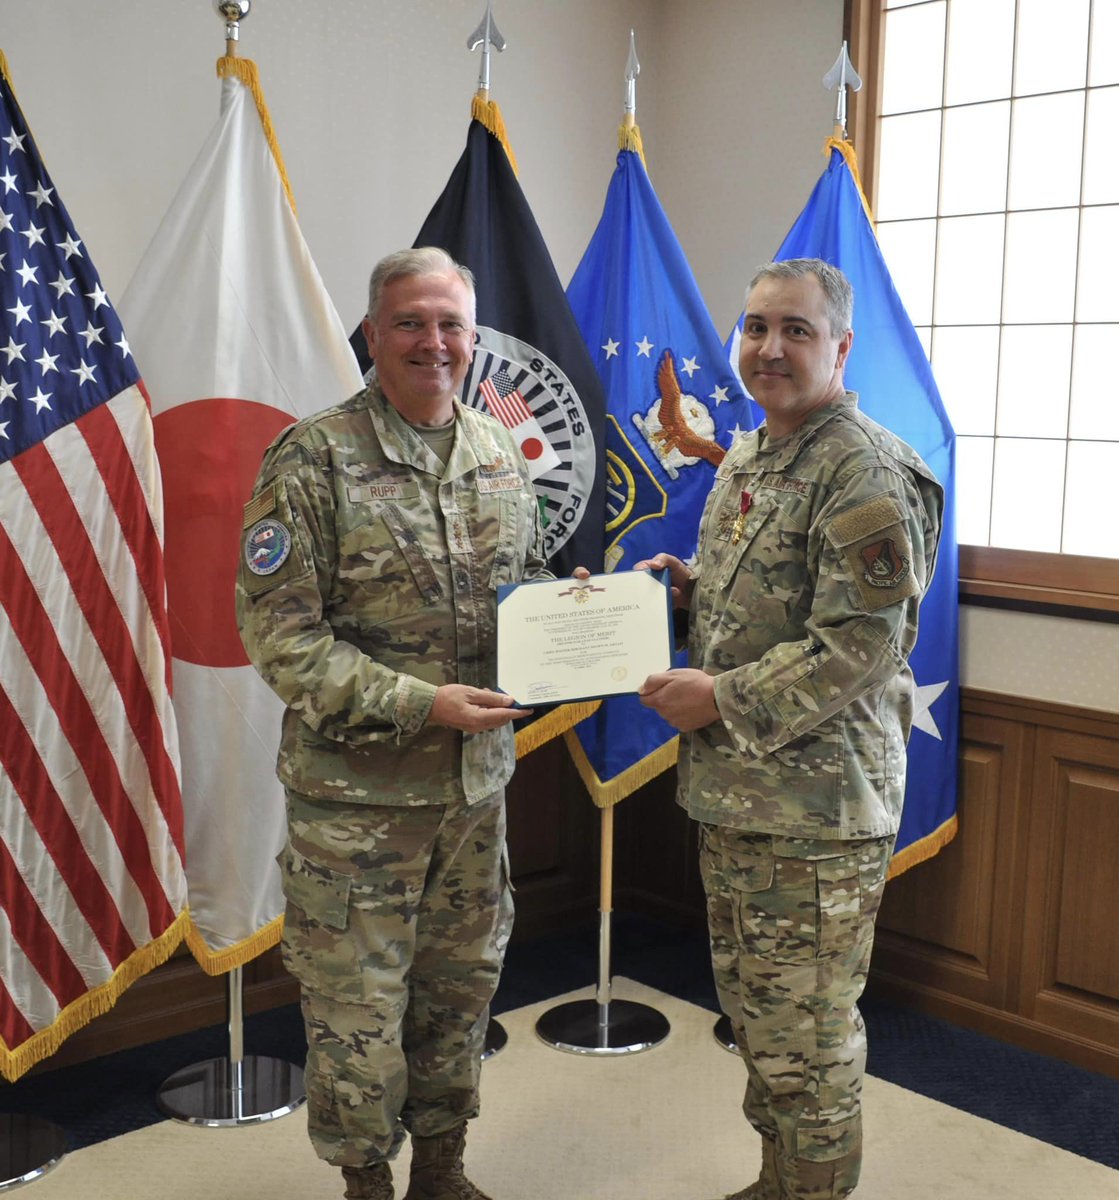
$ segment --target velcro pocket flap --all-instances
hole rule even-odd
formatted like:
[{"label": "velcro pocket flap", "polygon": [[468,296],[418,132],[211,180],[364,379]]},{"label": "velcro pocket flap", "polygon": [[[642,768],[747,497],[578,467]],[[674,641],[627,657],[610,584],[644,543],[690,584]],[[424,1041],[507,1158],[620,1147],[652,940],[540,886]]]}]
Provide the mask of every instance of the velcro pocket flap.
[{"label": "velcro pocket flap", "polygon": [[890,495],[880,495],[836,516],[827,526],[827,536],[835,546],[842,548],[901,522],[904,515],[896,499]]}]

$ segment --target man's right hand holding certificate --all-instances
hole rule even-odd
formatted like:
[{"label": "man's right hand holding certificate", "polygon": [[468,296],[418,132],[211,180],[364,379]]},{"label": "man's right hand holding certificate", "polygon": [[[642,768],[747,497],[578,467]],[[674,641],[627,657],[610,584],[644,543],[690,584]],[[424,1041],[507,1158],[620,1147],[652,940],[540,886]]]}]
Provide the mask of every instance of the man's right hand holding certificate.
[{"label": "man's right hand holding certificate", "polygon": [[[668,723],[683,733],[699,728],[721,719],[715,702],[713,678],[702,671],[692,668],[676,668],[648,676],[638,693],[641,703],[657,712]],[[674,608],[689,609],[695,579],[686,565],[672,554],[660,553],[652,558],[635,563],[634,570],[668,570]]]}]

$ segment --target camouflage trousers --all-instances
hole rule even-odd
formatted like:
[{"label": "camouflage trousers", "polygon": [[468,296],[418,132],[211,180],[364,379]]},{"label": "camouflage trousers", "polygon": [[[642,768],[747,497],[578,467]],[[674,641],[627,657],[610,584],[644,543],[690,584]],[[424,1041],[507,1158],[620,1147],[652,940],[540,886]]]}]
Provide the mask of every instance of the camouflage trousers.
[{"label": "camouflage trousers", "polygon": [[754,834],[704,823],[700,829],[700,868],[706,894],[714,976],[722,1010],[729,1016],[748,1074],[743,1110],[748,1120],[763,1136],[775,1140],[782,1196],[797,1200],[830,1200],[851,1194],[858,1181],[861,1159],[861,1092],[866,1059],[865,1028],[856,1003],[865,986],[877,914],[894,838],[848,841],[826,841]]},{"label": "camouflage trousers", "polygon": [[284,963],[299,981],[308,1043],[306,1078],[309,1134],[318,1156],[337,1166],[358,1166],[392,1159],[408,1131],[424,1137],[437,1135],[478,1114],[478,1079],[490,1007],[512,926],[513,908],[505,855],[505,805],[502,791],[479,803],[411,807],[321,804],[288,790],[288,842],[280,857],[285,897]]}]

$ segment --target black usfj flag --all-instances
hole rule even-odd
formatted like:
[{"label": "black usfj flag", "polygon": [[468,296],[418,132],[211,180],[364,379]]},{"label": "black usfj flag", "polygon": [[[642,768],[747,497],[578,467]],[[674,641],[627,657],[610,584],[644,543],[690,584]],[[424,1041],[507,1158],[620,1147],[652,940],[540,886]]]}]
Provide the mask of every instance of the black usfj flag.
[{"label": "black usfj flag", "polygon": [[[576,565],[602,570],[604,535],[605,406],[602,387],[539,229],[520,186],[505,143],[501,116],[496,103],[475,98],[466,147],[414,244],[439,246],[475,274],[477,299],[477,342],[475,356],[463,385],[462,403],[489,412],[513,430],[528,463],[545,525],[545,543],[550,566],[558,577],[569,576]],[[524,753],[566,729],[598,705],[563,705],[518,732],[518,753]],[[360,326],[350,338],[363,372],[371,365]]]}]

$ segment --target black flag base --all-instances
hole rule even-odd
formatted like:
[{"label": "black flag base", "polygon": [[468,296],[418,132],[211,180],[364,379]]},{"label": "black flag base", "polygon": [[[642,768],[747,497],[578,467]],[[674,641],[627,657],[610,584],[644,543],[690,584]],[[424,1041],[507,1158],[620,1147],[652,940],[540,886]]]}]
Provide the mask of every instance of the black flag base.
[{"label": "black flag base", "polygon": [[543,1041],[557,1049],[585,1055],[623,1055],[651,1049],[666,1039],[670,1029],[669,1022],[661,1013],[649,1006],[632,1001],[608,999],[602,1004],[596,998],[565,1003],[550,1010],[541,1016],[536,1025],[536,1032]]},{"label": "black flag base", "polygon": [[725,1049],[732,1053],[739,1054],[738,1048],[729,1017],[723,1014],[717,1020],[713,1028],[713,1035],[716,1042]]},{"label": "black flag base", "polygon": [[52,1123],[36,1116],[5,1113],[0,1115],[0,1193],[40,1178],[60,1162],[68,1150],[63,1131]]},{"label": "black flag base", "polygon": [[156,1099],[158,1108],[171,1118],[187,1124],[208,1127],[236,1127],[260,1123],[287,1115],[303,1104],[306,1098],[302,1068],[283,1059],[243,1055],[243,976],[241,967],[235,967],[228,974],[228,1004],[230,1051],[228,1057],[206,1060],[176,1071],[159,1088]]},{"label": "black flag base", "polygon": [[505,1047],[508,1040],[508,1035],[503,1025],[494,1018],[490,1018],[488,1023],[485,1040],[484,1049],[481,1057],[484,1062]]}]

